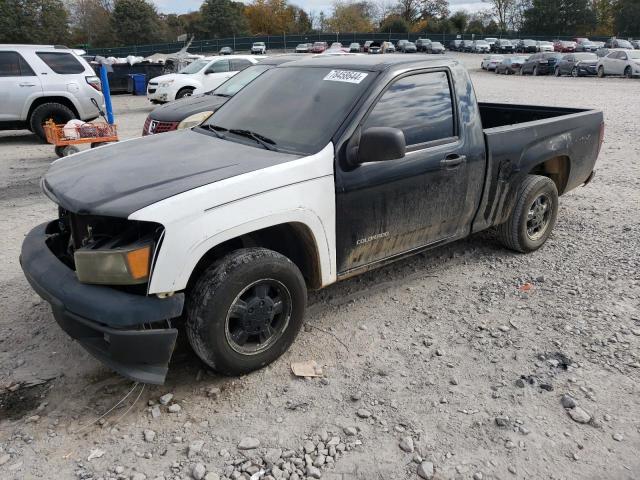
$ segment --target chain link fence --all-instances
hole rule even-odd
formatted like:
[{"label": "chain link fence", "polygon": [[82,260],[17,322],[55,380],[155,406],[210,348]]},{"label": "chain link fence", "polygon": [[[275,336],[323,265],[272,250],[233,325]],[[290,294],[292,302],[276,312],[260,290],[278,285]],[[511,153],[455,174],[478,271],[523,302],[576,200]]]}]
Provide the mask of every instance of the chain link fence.
[{"label": "chain link fence", "polygon": [[[294,51],[296,46],[301,43],[312,43],[318,41],[324,41],[328,43],[339,42],[346,46],[353,42],[363,43],[369,40],[374,41],[389,41],[395,44],[399,39],[407,39],[413,42],[419,38],[428,38],[434,41],[440,41],[446,48],[453,39],[482,39],[491,37],[513,39],[554,40],[552,39],[571,40],[568,36],[555,37],[536,35],[530,35],[522,33],[510,35],[473,35],[469,34],[461,35],[431,32],[433,33],[325,33],[294,35],[269,35],[246,37],[235,37],[193,41],[188,51],[193,54],[217,53],[223,47],[230,47],[237,53],[248,52],[254,42],[264,42],[269,50]],[[184,42],[174,42],[172,43],[164,43],[106,48],[90,48],[86,49],[89,55],[124,57],[131,55],[146,57],[156,53],[174,53],[184,47]],[[590,37],[595,41],[604,41],[608,39],[604,37]]]}]

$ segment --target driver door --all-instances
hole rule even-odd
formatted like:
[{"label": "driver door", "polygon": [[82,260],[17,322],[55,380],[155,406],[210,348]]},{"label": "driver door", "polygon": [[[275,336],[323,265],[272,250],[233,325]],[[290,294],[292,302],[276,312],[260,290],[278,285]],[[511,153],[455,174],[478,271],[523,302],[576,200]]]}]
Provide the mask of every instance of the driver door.
[{"label": "driver door", "polygon": [[203,83],[204,91],[209,91],[216,88],[234,74],[230,72],[229,59],[221,59],[213,62],[207,67],[204,73]]}]

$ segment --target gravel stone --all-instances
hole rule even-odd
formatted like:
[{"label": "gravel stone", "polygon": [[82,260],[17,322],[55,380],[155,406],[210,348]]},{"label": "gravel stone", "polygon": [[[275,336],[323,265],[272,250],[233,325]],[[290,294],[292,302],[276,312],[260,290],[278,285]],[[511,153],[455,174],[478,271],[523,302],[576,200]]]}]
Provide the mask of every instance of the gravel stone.
[{"label": "gravel stone", "polygon": [[579,423],[584,424],[588,423],[591,419],[591,417],[586,411],[579,407],[575,407],[575,408],[566,410],[569,415],[575,422]]},{"label": "gravel stone", "polygon": [[565,394],[561,396],[561,403],[564,408],[572,409],[576,407],[577,405],[576,401],[575,400],[572,396]]},{"label": "gravel stone", "polygon": [[418,467],[417,472],[418,476],[423,479],[428,480],[432,480],[434,477],[435,469],[433,463],[428,461],[422,461]]},{"label": "gravel stone", "polygon": [[251,437],[242,438],[237,447],[240,450],[249,450],[258,448],[260,446],[260,442],[258,439]]},{"label": "gravel stone", "polygon": [[174,396],[172,393],[167,393],[159,398],[159,400],[160,404],[165,405],[169,405],[169,404],[172,400]]},{"label": "gravel stone", "polygon": [[198,464],[193,465],[191,472],[192,477],[196,480],[201,480],[205,477],[206,471],[206,470],[205,466],[201,463],[196,463]]},{"label": "gravel stone", "polygon": [[358,417],[365,419],[371,417],[372,415],[372,414],[369,410],[365,409],[359,409],[356,413]]},{"label": "gravel stone", "polygon": [[403,438],[402,438],[399,444],[400,449],[407,453],[413,453],[414,451],[414,443],[412,437],[408,436]]}]

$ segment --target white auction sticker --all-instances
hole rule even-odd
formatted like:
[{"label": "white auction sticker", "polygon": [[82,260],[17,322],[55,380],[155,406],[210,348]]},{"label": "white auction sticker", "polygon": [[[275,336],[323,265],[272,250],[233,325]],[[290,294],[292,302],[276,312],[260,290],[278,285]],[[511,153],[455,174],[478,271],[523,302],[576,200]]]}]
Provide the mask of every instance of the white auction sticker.
[{"label": "white auction sticker", "polygon": [[359,84],[368,74],[363,72],[355,71],[337,70],[333,70],[323,78],[325,79],[323,80],[334,81],[352,83]]}]

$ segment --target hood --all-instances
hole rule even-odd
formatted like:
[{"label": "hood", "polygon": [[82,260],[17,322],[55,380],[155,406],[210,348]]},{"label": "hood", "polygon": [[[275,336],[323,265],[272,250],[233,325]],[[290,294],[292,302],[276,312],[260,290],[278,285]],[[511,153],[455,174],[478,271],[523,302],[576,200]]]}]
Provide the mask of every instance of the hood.
[{"label": "hood", "polygon": [[203,94],[183,98],[166,104],[156,108],[148,116],[153,120],[164,122],[179,122],[191,115],[206,111],[215,111],[230,99],[229,98],[220,96]]},{"label": "hood", "polygon": [[299,156],[273,151],[220,139],[212,135],[191,130],[182,130],[122,142],[94,149],[55,161],[43,179],[44,192],[65,209],[75,213],[112,216],[126,218],[134,212],[159,201],[186,191],[242,174],[298,159]]},{"label": "hood", "polygon": [[170,74],[167,74],[156,77],[150,79],[150,82],[159,83],[165,81],[174,79],[175,80],[178,75],[174,73]]}]

